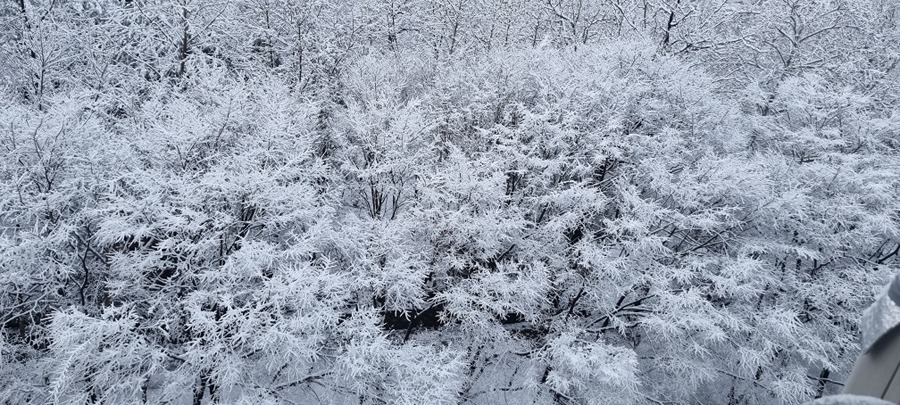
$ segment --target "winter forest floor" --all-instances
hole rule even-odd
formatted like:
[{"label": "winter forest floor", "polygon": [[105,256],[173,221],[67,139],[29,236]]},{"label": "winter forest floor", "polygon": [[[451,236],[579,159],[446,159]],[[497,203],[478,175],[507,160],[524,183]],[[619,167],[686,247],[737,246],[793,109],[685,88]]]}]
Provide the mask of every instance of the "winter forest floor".
[{"label": "winter forest floor", "polygon": [[742,405],[797,404],[838,392],[858,354],[858,316],[900,265],[900,4],[892,0],[608,0],[21,0],[0,3],[0,404],[525,404]]}]

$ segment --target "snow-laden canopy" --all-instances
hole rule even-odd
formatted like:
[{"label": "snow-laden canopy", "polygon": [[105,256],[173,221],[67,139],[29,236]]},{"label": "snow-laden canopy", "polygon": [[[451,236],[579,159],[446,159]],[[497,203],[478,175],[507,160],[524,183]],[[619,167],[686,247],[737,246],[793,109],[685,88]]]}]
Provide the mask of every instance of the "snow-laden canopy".
[{"label": "snow-laden canopy", "polygon": [[0,2],[0,403],[289,404],[797,404],[838,392],[859,351],[859,316],[900,266],[900,2],[884,0],[638,1],[522,0],[32,0]]}]

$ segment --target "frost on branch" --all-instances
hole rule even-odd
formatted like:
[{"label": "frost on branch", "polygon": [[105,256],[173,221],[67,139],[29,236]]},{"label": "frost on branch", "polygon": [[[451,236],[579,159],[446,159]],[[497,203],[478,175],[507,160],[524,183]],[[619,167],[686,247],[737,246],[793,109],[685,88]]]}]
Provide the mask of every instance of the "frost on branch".
[{"label": "frost on branch", "polygon": [[436,404],[797,404],[836,393],[856,357],[858,316],[900,264],[898,137],[900,9],[887,1],[610,1],[287,1],[127,0],[122,2],[19,1],[0,6],[0,403],[279,404],[283,403]]}]

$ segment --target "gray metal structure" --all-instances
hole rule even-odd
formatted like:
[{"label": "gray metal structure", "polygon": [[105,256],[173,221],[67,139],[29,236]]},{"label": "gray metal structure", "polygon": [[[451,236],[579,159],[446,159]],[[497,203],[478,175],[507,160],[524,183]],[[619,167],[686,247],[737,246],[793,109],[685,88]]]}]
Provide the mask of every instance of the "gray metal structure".
[{"label": "gray metal structure", "polygon": [[900,334],[900,284],[900,277],[896,276],[887,290],[864,314],[860,324],[862,335],[862,351],[844,388],[843,393],[883,399],[894,404],[900,403]]}]

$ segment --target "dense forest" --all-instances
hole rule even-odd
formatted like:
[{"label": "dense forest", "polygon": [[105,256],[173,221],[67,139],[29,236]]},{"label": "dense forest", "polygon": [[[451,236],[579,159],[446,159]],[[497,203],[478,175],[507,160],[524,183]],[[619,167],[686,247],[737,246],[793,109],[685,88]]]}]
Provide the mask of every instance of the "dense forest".
[{"label": "dense forest", "polygon": [[577,404],[692,405],[795,404],[838,392],[859,352],[858,316],[900,266],[900,4],[894,0],[1,0],[0,5],[0,404]]}]

